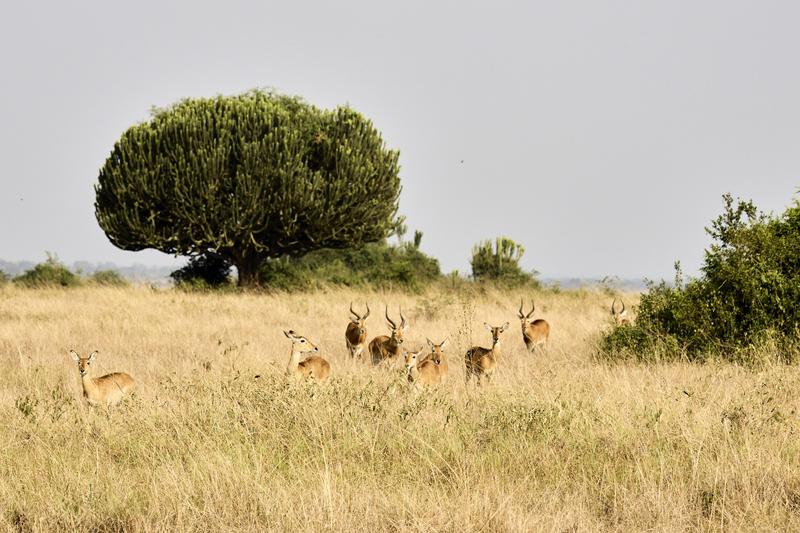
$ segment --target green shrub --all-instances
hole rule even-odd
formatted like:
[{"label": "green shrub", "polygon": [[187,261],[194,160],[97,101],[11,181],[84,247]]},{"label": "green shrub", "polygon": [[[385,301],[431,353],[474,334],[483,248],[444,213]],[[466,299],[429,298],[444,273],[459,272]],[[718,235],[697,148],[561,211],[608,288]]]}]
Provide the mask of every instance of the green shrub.
[{"label": "green shrub", "polygon": [[494,242],[490,240],[484,241],[474,246],[472,252],[471,264],[473,278],[478,281],[491,281],[509,287],[528,285],[538,286],[538,282],[535,278],[535,273],[530,273],[522,270],[519,263],[525,251],[523,247],[507,237],[498,237]]},{"label": "green shrub", "polygon": [[99,270],[88,276],[88,281],[91,283],[102,286],[120,287],[124,287],[129,285],[128,281],[115,270]]},{"label": "green shrub", "polygon": [[800,206],[797,202],[779,217],[761,215],[751,202],[735,201],[726,194],[724,212],[706,229],[715,241],[706,252],[701,277],[685,281],[677,263],[674,285],[650,284],[640,303],[635,326],[616,329],[601,340],[600,347],[603,353],[612,358],[627,358],[633,354],[640,359],[684,357],[694,360],[703,360],[711,356],[742,362],[754,361],[753,346],[779,346],[785,360],[793,360],[800,322]]},{"label": "green shrub", "polygon": [[377,288],[397,288],[415,291],[441,278],[440,268],[437,260],[426,255],[418,249],[421,233],[417,233],[414,243],[404,243],[396,245],[389,245],[385,242],[371,243],[356,249],[326,249],[314,251],[299,258],[286,257],[268,261],[260,273],[261,279],[267,287],[281,290],[294,290],[315,289],[326,285],[361,286],[369,286]]},{"label": "green shrub", "polygon": [[30,288],[61,287],[74,287],[80,285],[80,277],[72,272],[59,262],[55,255],[48,254],[47,261],[38,264],[33,268],[14,278],[14,283],[20,286]]},{"label": "green shrub", "polygon": [[215,254],[208,254],[192,257],[185,266],[171,273],[170,276],[173,280],[176,286],[186,289],[195,290],[205,290],[218,288],[229,286],[231,282],[230,276],[231,264],[225,259]]}]

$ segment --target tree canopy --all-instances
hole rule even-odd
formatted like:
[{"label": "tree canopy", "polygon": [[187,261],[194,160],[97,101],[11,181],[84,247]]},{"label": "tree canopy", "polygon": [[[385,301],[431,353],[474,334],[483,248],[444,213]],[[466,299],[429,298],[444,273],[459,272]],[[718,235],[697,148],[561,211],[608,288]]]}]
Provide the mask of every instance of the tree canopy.
[{"label": "tree canopy", "polygon": [[113,244],[125,250],[156,249],[170,254],[194,256],[212,253],[229,261],[238,268],[240,285],[257,285],[260,266],[269,258],[302,255],[314,249],[355,247],[385,238],[395,226],[400,189],[398,151],[386,148],[381,136],[370,121],[348,106],[325,111],[294,97],[258,90],[235,96],[185,100],[153,114],[152,118],[125,131],[100,171],[96,191],[96,219]]}]

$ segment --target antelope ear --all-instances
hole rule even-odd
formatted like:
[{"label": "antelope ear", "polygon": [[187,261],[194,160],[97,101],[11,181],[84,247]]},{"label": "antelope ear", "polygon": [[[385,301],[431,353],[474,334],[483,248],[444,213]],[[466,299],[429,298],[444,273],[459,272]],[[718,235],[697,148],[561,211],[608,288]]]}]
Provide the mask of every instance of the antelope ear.
[{"label": "antelope ear", "polygon": [[505,331],[509,326],[509,322],[505,322],[501,329],[501,331]]},{"label": "antelope ear", "polygon": [[428,338],[426,338],[427,343],[430,348],[433,349],[435,346],[435,344]]},{"label": "antelope ear", "polygon": [[283,332],[286,337],[290,339],[294,339],[293,330],[286,331],[284,330]]},{"label": "antelope ear", "polygon": [[70,350],[69,352],[71,356],[75,362],[79,362],[80,361],[80,357],[79,356],[75,350]]},{"label": "antelope ear", "polygon": [[440,348],[443,349],[449,342],[449,337],[447,338],[445,338],[440,345]]},{"label": "antelope ear", "polygon": [[484,321],[484,325],[487,330],[492,331],[492,329],[493,329],[491,325],[485,322]]},{"label": "antelope ear", "polygon": [[97,351],[93,351],[89,356],[89,361],[90,363],[94,361],[95,358],[98,353]]}]

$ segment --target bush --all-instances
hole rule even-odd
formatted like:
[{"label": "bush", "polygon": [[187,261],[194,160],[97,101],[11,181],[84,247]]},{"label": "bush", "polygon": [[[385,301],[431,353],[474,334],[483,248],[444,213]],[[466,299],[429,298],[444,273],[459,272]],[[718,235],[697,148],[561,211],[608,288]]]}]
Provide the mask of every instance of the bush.
[{"label": "bush", "polygon": [[26,271],[22,274],[14,278],[14,283],[20,286],[30,288],[63,287],[74,287],[80,285],[80,278],[60,263],[55,255],[48,254],[48,258],[45,262],[37,264],[34,268]]},{"label": "bush", "polygon": [[650,284],[640,303],[635,325],[613,331],[601,340],[601,351],[613,358],[628,358],[632,352],[640,359],[650,359],[657,351],[661,358],[687,357],[692,360],[703,360],[713,355],[742,362],[752,359],[753,347],[765,345],[783,347],[784,359],[789,360],[794,358],[800,320],[800,206],[797,202],[779,217],[769,217],[758,212],[751,202],[735,201],[726,194],[724,211],[707,230],[715,241],[706,252],[700,278],[685,281],[677,263],[674,285]]},{"label": "bush", "polygon": [[231,265],[227,260],[215,254],[208,254],[192,257],[185,266],[171,273],[170,276],[176,285],[182,288],[191,289],[204,290],[218,288],[230,285],[231,281],[230,277]]},{"label": "bush", "polygon": [[415,291],[439,279],[441,275],[438,261],[426,255],[418,249],[421,234],[417,233],[414,243],[404,243],[397,245],[389,245],[385,242],[371,243],[357,249],[347,249],[341,250],[325,249],[312,252],[300,258],[292,258],[286,257],[268,261],[261,270],[261,278],[267,287],[282,290],[293,290],[314,289],[327,285],[362,286],[371,286],[377,288],[398,288]]},{"label": "bush", "polygon": [[124,278],[115,270],[100,270],[95,272],[88,277],[88,282],[101,286],[124,287],[129,285],[128,281]]},{"label": "bush", "polygon": [[473,247],[471,263],[473,278],[478,281],[491,281],[509,287],[515,287],[525,285],[531,285],[538,286],[538,282],[535,278],[535,273],[530,273],[522,270],[519,263],[525,251],[523,247],[507,237],[499,237],[493,242],[489,240],[477,244]]}]

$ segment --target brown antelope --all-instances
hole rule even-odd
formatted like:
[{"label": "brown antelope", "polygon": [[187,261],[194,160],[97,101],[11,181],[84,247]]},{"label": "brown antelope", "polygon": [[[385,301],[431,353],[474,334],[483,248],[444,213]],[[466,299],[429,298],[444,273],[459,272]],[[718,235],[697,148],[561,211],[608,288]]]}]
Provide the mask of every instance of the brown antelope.
[{"label": "brown antelope", "polygon": [[427,361],[430,360],[434,362],[438,365],[442,381],[447,378],[449,371],[449,367],[446,356],[444,353],[444,347],[449,343],[449,338],[447,338],[437,345],[429,339],[426,339],[431,352],[424,357],[423,361]]},{"label": "brown antelope", "polygon": [[365,322],[370,313],[368,305],[366,303],[366,312],[362,317],[353,310],[352,301],[350,307],[350,312],[353,316],[346,329],[345,335],[347,347],[350,354],[351,358],[361,358],[366,345],[366,341],[367,331]]},{"label": "brown antelope", "polygon": [[382,335],[374,338],[369,344],[369,350],[371,357],[372,364],[377,365],[386,362],[392,365],[401,358],[402,353],[401,346],[403,342],[403,336],[408,327],[407,322],[400,309],[401,324],[398,326],[389,318],[387,305],[386,312],[386,319],[391,330],[391,336]]},{"label": "brown antelope", "polygon": [[535,308],[534,302],[531,299],[531,311],[526,314],[523,311],[523,302],[521,299],[521,304],[518,313],[521,323],[522,333],[524,342],[528,351],[533,352],[538,345],[545,349],[549,340],[550,327],[549,323],[543,319],[531,320],[531,316],[534,314]]},{"label": "brown antelope", "polygon": [[292,341],[292,350],[289,362],[287,368],[287,375],[300,379],[310,379],[323,384],[328,378],[331,372],[331,366],[324,358],[314,355],[308,356],[301,361],[301,355],[309,353],[318,353],[319,349],[304,337],[296,334],[293,330],[284,331],[285,336]]},{"label": "brown antelope", "polygon": [[75,350],[70,350],[70,354],[77,363],[82,380],[83,396],[89,405],[102,405],[108,407],[118,404],[122,399],[134,389],[135,383],[134,379],[127,373],[116,372],[93,378],[89,376],[89,367],[94,361],[98,352],[93,350],[88,357],[81,357]]},{"label": "brown antelope", "polygon": [[500,335],[510,326],[507,321],[503,326],[498,327],[494,327],[487,323],[483,325],[492,333],[492,347],[489,349],[481,347],[473,347],[468,350],[465,355],[465,379],[468,384],[472,375],[476,376],[478,385],[481,385],[481,378],[485,377],[489,382],[496,369],[501,357],[500,340]]},{"label": "brown antelope", "polygon": [[622,306],[621,310],[617,311],[615,308],[616,298],[612,301],[611,312],[614,323],[618,326],[625,326],[631,324],[631,320],[627,315],[627,310],[626,312],[624,301],[620,299]]},{"label": "brown antelope", "polygon": [[405,351],[405,367],[409,384],[417,386],[418,385],[434,386],[440,384],[443,379],[442,367],[430,354],[422,358],[423,348],[415,351]]}]

